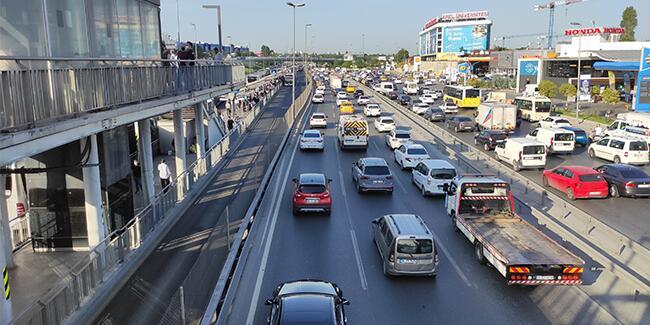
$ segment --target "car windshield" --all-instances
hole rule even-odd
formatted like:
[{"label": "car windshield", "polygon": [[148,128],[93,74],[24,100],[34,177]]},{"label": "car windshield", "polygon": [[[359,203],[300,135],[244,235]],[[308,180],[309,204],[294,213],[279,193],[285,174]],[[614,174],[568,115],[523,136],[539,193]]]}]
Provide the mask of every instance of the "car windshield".
[{"label": "car windshield", "polygon": [[646,174],[643,170],[636,168],[631,168],[629,169],[625,169],[620,171],[622,176],[626,178],[647,178],[649,177],[647,173]]},{"label": "car windshield", "polygon": [[564,119],[558,119],[554,122],[557,124],[570,124],[570,122],[568,120]]},{"label": "car windshield", "polygon": [[428,154],[424,148],[410,148],[412,149],[408,149],[408,154],[411,155],[428,155]]},{"label": "car windshield", "polygon": [[644,141],[631,141],[629,147],[631,151],[647,151],[648,149],[648,144]]},{"label": "car windshield", "polygon": [[301,193],[308,194],[314,194],[323,193],[326,189],[324,185],[312,184],[305,184],[299,186],[299,190]]},{"label": "car windshield", "polygon": [[430,173],[433,178],[436,179],[451,179],[456,176],[456,171],[453,169],[432,169]]},{"label": "car windshield", "polygon": [[604,180],[604,179],[602,175],[598,173],[593,173],[595,174],[589,174],[581,175],[578,177],[580,181],[585,182],[596,182]]},{"label": "car windshield", "polygon": [[390,174],[389,168],[386,166],[367,166],[366,165],[364,174],[369,175],[386,175]]},{"label": "car windshield", "polygon": [[403,254],[429,254],[433,252],[433,244],[432,240],[428,239],[399,239],[397,242],[397,252]]},{"label": "car windshield", "polygon": [[410,138],[410,134],[406,133],[396,133],[395,136],[395,138],[402,139],[408,139]]},{"label": "car windshield", "polygon": [[311,132],[307,132],[303,134],[303,137],[308,138],[320,138],[320,134],[318,133]]},{"label": "car windshield", "polygon": [[574,139],[574,135],[571,133],[559,133],[554,135],[556,136],[554,137],[556,141],[573,141]]},{"label": "car windshield", "polygon": [[529,146],[525,146],[523,149],[523,154],[527,155],[538,154],[543,154],[545,153],[545,149],[544,145],[531,145]]}]

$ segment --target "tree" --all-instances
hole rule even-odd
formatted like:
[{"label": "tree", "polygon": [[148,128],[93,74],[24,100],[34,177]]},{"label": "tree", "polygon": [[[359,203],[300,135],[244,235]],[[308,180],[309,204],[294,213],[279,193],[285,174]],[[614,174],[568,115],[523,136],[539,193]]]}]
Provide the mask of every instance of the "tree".
[{"label": "tree", "polygon": [[601,94],[600,87],[595,85],[590,87],[590,94],[592,97],[597,96]]},{"label": "tree", "polygon": [[637,13],[633,5],[625,8],[622,15],[622,19],[619,26],[625,28],[625,33],[621,36],[620,41],[635,41],[635,29],[638,23],[637,17]]},{"label": "tree", "polygon": [[406,62],[409,56],[409,51],[403,48],[399,50],[395,56],[395,61],[399,64]]},{"label": "tree", "polygon": [[559,88],[559,92],[566,97],[568,102],[569,97],[573,97],[577,96],[577,89],[573,84],[569,83],[564,83],[566,84],[562,84]]},{"label": "tree", "polygon": [[544,80],[540,82],[538,86],[539,92],[542,95],[551,98],[551,97],[555,97],[557,94],[557,86],[553,82],[546,80]]},{"label": "tree", "polygon": [[264,45],[262,45],[261,49],[261,53],[263,57],[267,57],[272,56],[273,52],[268,46]]},{"label": "tree", "polygon": [[620,100],[620,93],[616,90],[609,87],[605,88],[601,94],[603,101],[608,104],[615,104],[619,102]]}]

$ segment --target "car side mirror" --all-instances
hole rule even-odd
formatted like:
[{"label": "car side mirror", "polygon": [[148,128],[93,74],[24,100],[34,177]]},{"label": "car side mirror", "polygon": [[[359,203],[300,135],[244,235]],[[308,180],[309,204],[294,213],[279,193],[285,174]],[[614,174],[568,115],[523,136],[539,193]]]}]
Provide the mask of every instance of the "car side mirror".
[{"label": "car side mirror", "polygon": [[272,299],[268,299],[266,300],[265,300],[264,304],[267,305],[272,305],[273,303]]},{"label": "car side mirror", "polygon": [[346,305],[350,305],[350,302],[346,299],[342,299],[341,302],[341,304]]},{"label": "car side mirror", "polygon": [[292,181],[292,182],[296,183],[297,182],[297,178],[293,178]]}]

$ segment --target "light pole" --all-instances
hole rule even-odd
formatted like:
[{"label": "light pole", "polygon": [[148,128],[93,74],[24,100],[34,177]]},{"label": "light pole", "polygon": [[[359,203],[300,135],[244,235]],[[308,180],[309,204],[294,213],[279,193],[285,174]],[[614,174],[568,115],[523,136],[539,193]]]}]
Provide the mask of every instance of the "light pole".
[{"label": "light pole", "polygon": [[194,23],[189,24],[192,26],[193,26],[194,32],[194,40],[193,45],[194,49],[195,60],[198,59],[197,44],[197,31],[196,24]]},{"label": "light pole", "polygon": [[202,8],[209,9],[216,9],[217,13],[218,36],[219,46],[219,53],[222,57],[223,55],[222,32],[221,23],[221,9],[220,5],[203,5]]},{"label": "light pole", "polygon": [[177,18],[177,42],[179,43],[181,42],[180,35],[180,21],[179,4],[179,0],[176,0]]},{"label": "light pole", "polygon": [[295,40],[296,30],[295,26],[296,8],[304,7],[306,3],[299,3],[295,4],[291,2],[287,2],[288,6],[292,7],[293,11],[293,38],[292,61],[292,114],[295,120],[295,77],[296,73],[295,68],[295,51],[296,53]]},{"label": "light pole", "polygon": [[[578,64],[577,71],[577,83],[576,104],[576,119],[579,119],[579,105],[581,93],[581,37],[582,36],[578,35],[578,61],[577,66]],[[577,22],[571,22],[570,25],[575,26],[581,27],[582,25],[581,23]]]},{"label": "light pole", "polygon": [[304,64],[306,67],[307,63],[307,46],[308,48],[307,39],[307,31],[308,27],[311,27],[312,25],[310,22],[309,24],[305,24],[305,32],[304,37],[305,41],[304,46],[305,46],[304,55]]}]

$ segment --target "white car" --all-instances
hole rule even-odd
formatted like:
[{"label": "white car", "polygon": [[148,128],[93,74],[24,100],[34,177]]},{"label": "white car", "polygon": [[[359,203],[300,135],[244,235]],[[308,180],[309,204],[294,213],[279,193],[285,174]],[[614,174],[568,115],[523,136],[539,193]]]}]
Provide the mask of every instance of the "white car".
[{"label": "white car", "polygon": [[347,93],[345,92],[338,92],[336,96],[338,100],[339,99],[347,99],[348,97]]},{"label": "white car", "polygon": [[425,113],[430,107],[430,105],[425,103],[421,103],[423,102],[419,103],[418,103],[412,106],[412,111],[417,114],[421,115]]},{"label": "white car", "polygon": [[316,93],[312,98],[312,103],[316,103],[314,104],[320,103],[324,103],[325,99],[325,98],[323,94]]},{"label": "white car", "polygon": [[435,98],[433,93],[428,93],[430,94],[425,94],[419,97],[420,102],[427,104],[432,104],[435,102],[436,98]]},{"label": "white car", "polygon": [[413,168],[422,161],[430,158],[429,154],[423,146],[419,144],[411,143],[407,143],[397,148],[394,152],[395,161],[399,164],[402,169]]},{"label": "white car", "polygon": [[433,86],[433,81],[431,80],[426,80],[424,83],[425,86]]},{"label": "white car", "polygon": [[309,123],[311,128],[326,128],[327,126],[327,116],[323,113],[315,112],[317,113],[313,113],[310,119]]},{"label": "white car", "polygon": [[300,140],[300,150],[317,150],[324,151],[324,143],[323,138],[320,131],[314,130],[305,130],[302,134]]},{"label": "white car", "polygon": [[404,82],[400,79],[395,79],[394,82],[396,84],[401,84]]},{"label": "white car", "polygon": [[339,106],[344,102],[348,102],[350,101],[346,98],[348,97],[344,98],[338,98],[338,97],[337,95],[336,104],[338,106]]},{"label": "white car", "polygon": [[364,112],[365,116],[370,117],[377,117],[381,115],[381,110],[379,104],[373,103],[368,103],[364,108]]},{"label": "white car", "polygon": [[394,120],[390,117],[386,116],[380,116],[379,118],[374,121],[374,125],[375,129],[379,132],[389,132],[395,129],[395,124]]},{"label": "white car", "polygon": [[393,129],[390,133],[385,136],[386,141],[386,145],[390,147],[393,150],[403,145],[411,143],[411,138],[410,131],[402,129]]},{"label": "white car", "polygon": [[553,128],[570,127],[571,123],[566,119],[559,116],[549,116],[539,121],[541,122],[539,122],[540,127],[545,128]]},{"label": "white car", "polygon": [[319,94],[323,95],[325,94],[325,90],[326,90],[325,86],[318,86],[316,89],[315,94]]},{"label": "white car", "polygon": [[643,165],[648,164],[649,160],[648,144],[645,140],[633,138],[621,137],[611,137],[609,136],[591,144],[588,149],[588,153],[591,158],[598,158],[611,161],[617,164],[621,163],[633,165]]},{"label": "white car", "polygon": [[457,113],[458,111],[458,106],[452,101],[446,101],[441,105],[438,107],[446,114]]},{"label": "white car", "polygon": [[417,164],[412,170],[412,181],[415,186],[421,190],[422,196],[433,195],[444,195],[447,193],[444,190],[445,184],[450,185],[451,180],[457,175],[455,167],[445,160],[430,159],[426,159]]},{"label": "white car", "polygon": [[370,102],[370,98],[369,96],[361,95],[363,96],[359,96],[357,100],[357,104],[360,106],[366,105]]}]

